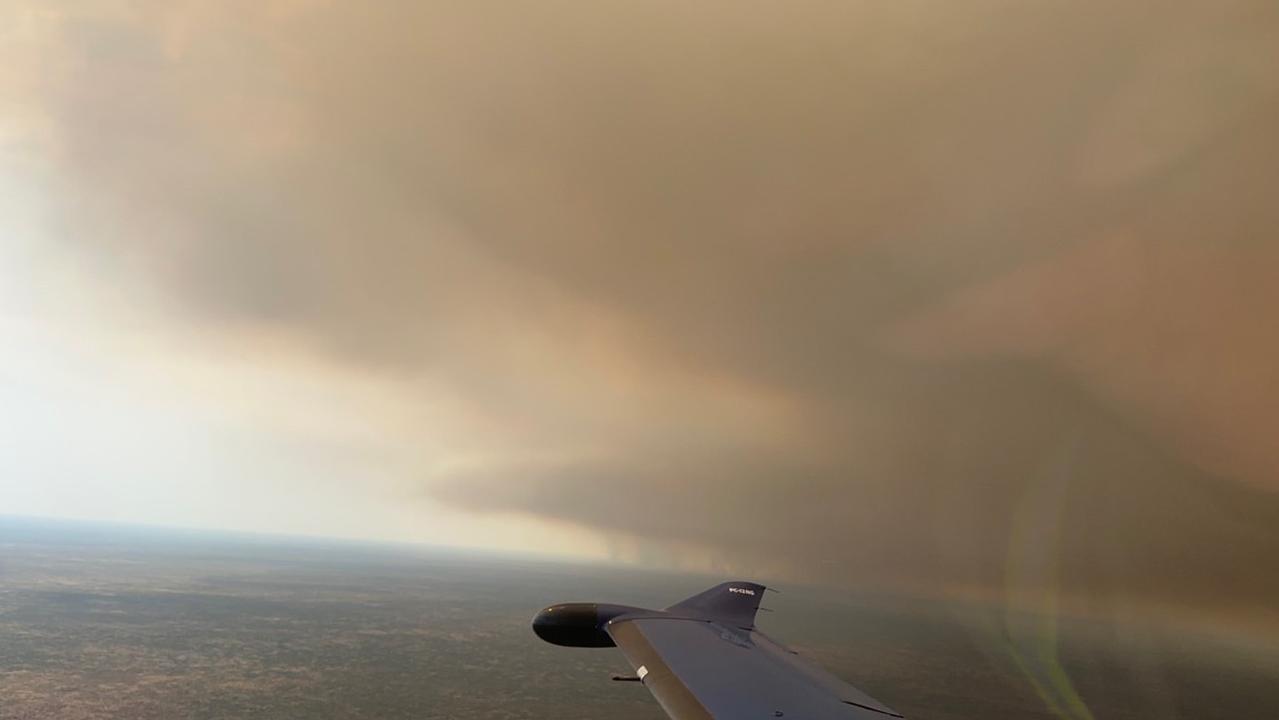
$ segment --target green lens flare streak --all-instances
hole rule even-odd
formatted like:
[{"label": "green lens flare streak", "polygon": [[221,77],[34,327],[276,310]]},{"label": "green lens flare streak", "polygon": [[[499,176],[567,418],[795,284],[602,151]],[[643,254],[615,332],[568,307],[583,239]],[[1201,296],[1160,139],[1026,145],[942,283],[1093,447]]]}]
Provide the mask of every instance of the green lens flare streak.
[{"label": "green lens flare streak", "polygon": [[1075,689],[1058,656],[1058,562],[1062,514],[1071,473],[1070,461],[1076,445],[1072,442],[1065,449],[1065,461],[1054,463],[1051,469],[1030,480],[1018,505],[1010,535],[1005,577],[1007,602],[1002,625],[1002,642],[1014,663],[1029,681],[1049,710],[1063,720],[1093,720],[1093,715],[1085,702]]}]

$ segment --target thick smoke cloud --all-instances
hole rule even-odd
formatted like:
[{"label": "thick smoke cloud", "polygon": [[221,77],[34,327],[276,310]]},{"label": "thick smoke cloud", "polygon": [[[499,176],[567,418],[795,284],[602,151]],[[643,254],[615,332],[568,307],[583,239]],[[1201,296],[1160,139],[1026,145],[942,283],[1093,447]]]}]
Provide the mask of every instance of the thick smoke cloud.
[{"label": "thick smoke cloud", "polygon": [[51,41],[33,61],[48,80],[26,98],[48,131],[66,239],[120,279],[162,287],[177,321],[277,333],[307,352],[403,380],[406,401],[449,405],[456,457],[422,470],[424,492],[470,511],[529,513],[601,530],[643,553],[693,554],[735,569],[940,592],[1018,593],[1017,577],[1051,576],[1067,597],[1149,602],[1261,612],[1279,596],[1269,560],[1279,546],[1279,341],[1270,310],[1278,304],[1279,12],[1268,2],[1196,4],[953,3],[554,3],[264,4],[114,9],[43,20]]}]

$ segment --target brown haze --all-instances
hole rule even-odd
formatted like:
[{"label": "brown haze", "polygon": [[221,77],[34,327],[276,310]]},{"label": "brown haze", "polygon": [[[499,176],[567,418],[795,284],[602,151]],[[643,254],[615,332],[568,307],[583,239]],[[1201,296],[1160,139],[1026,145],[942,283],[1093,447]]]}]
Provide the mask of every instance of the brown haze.
[{"label": "brown haze", "polygon": [[149,3],[30,13],[21,61],[36,82],[5,74],[17,130],[47,162],[59,238],[111,283],[158,288],[174,323],[275,339],[293,350],[398,382],[404,403],[444,408],[450,456],[414,471],[423,495],[467,511],[526,514],[600,531],[624,556],[653,560],[688,554],[725,568],[930,592],[1037,594],[1045,585],[1097,609],[1136,603],[1253,617],[1279,601],[1279,244],[1279,6],[1269,0],[1202,3],[915,2]]}]

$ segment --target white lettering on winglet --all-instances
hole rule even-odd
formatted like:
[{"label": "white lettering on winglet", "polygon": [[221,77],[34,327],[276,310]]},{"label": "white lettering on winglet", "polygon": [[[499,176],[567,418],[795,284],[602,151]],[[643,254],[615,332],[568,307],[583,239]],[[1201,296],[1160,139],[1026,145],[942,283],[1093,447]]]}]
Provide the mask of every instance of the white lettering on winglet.
[{"label": "white lettering on winglet", "polygon": [[729,587],[728,590],[731,593],[743,594],[753,596],[756,594],[755,591],[747,588]]}]

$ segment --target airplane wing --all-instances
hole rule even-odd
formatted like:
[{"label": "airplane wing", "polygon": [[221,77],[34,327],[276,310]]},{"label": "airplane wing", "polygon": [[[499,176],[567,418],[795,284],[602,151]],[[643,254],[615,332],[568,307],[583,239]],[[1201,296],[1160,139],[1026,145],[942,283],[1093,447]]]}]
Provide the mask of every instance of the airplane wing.
[{"label": "airplane wing", "polygon": [[763,586],[746,583],[725,583],[659,613],[622,615],[605,625],[605,629],[667,714],[675,720],[697,720],[735,718],[792,718],[799,719],[886,720],[903,717],[893,710],[800,657],[754,628],[754,617]]}]

